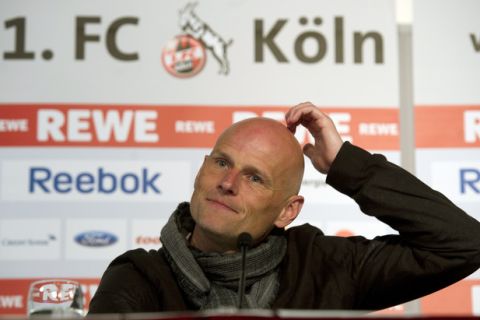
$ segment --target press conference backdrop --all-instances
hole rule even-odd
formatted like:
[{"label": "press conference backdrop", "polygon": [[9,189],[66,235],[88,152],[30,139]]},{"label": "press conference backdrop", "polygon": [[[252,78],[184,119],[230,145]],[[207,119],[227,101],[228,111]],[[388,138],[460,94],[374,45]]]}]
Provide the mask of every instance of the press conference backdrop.
[{"label": "press conference backdrop", "polygon": [[[126,250],[135,248],[156,249],[161,245],[158,238],[160,230],[178,203],[189,200],[195,174],[219,134],[232,123],[253,116],[263,116],[281,120],[289,106],[308,100],[325,110],[335,122],[343,138],[374,152],[384,153],[389,160],[399,164],[399,54],[393,0],[291,1],[282,0],[166,1],[25,1],[1,0],[0,6],[0,185],[0,314],[25,313],[27,288],[33,279],[54,278],[76,279],[83,284],[87,300],[91,297],[108,262]],[[352,200],[335,192],[325,184],[325,178],[308,165],[301,190],[306,199],[305,206],[295,224],[310,223],[319,227],[328,234],[372,236],[395,232],[384,225],[363,215]],[[414,24],[415,51],[435,51],[441,65],[433,69],[448,76],[452,65],[460,64],[469,71],[447,84],[441,90],[445,96],[452,87],[474,86],[479,57],[479,25],[458,32],[474,34],[464,52],[472,55],[470,60],[457,58],[461,50],[455,50],[443,64],[436,47],[426,31],[423,39],[415,37],[418,24]],[[478,277],[474,276],[454,287],[422,300],[423,313],[447,304],[437,299],[453,293],[462,303],[450,306],[449,312],[474,313],[480,302]],[[449,161],[470,159],[468,180],[469,192],[475,192],[465,209],[478,218],[478,180],[474,175],[480,168],[477,160],[480,132],[478,121],[473,123],[472,144],[460,150],[440,149]],[[452,14],[448,8],[442,13],[436,11],[445,0],[432,3],[422,0],[414,12],[423,10],[423,28],[441,29],[444,36],[452,34],[453,26],[435,25],[429,14]],[[415,97],[419,112],[424,105],[459,104],[465,100],[422,100],[420,90]],[[431,163],[424,161],[417,173],[429,183],[437,183],[428,176]],[[429,75],[429,59],[416,61],[415,67]],[[457,7],[468,13],[476,3],[457,0]],[[300,128],[295,136],[303,143],[311,141],[309,134]],[[473,102],[472,111],[479,110],[478,94],[471,89]],[[441,128],[417,121],[416,126],[426,126],[437,134]],[[385,312],[405,314],[405,306],[398,306]],[[415,74],[415,85],[432,80]],[[458,121],[455,130],[463,132],[463,121]],[[432,147],[417,145],[428,154]],[[453,198],[461,206],[467,205],[460,198]],[[450,184],[459,184],[453,175]]]},{"label": "press conference backdrop", "polygon": [[[415,122],[416,168],[417,175],[434,188],[442,192],[458,205],[478,219],[480,215],[480,57],[480,21],[477,16],[480,11],[480,2],[475,0],[454,1],[450,0],[423,0],[414,2],[413,41]],[[480,274],[477,272],[466,280],[427,299],[422,300],[422,308],[426,313],[435,312],[440,313],[455,308],[474,311],[476,315],[480,315]]]}]

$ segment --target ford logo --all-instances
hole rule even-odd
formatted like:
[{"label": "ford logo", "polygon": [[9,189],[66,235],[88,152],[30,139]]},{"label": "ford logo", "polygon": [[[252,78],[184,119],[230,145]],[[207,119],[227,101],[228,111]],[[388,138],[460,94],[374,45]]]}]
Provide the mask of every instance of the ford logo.
[{"label": "ford logo", "polygon": [[101,231],[89,231],[78,234],[74,239],[77,243],[83,246],[92,247],[103,247],[111,245],[117,242],[118,238],[113,234],[107,232]]}]

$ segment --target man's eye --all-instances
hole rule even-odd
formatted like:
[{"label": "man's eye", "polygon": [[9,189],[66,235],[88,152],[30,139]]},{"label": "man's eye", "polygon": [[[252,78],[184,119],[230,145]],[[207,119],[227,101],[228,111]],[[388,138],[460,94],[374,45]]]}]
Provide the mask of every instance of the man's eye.
[{"label": "man's eye", "polygon": [[260,176],[256,175],[251,175],[249,178],[251,182],[259,183],[263,183],[263,180]]},{"label": "man's eye", "polygon": [[218,166],[220,167],[224,167],[228,166],[228,165],[227,161],[226,161],[222,159],[216,159],[215,161]]}]

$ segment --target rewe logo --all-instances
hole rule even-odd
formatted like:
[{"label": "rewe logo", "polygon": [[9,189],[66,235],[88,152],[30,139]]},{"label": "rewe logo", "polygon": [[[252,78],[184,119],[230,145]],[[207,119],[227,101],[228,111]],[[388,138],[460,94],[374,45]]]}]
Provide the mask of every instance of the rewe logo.
[{"label": "rewe logo", "polygon": [[3,309],[19,309],[23,308],[23,296],[21,295],[0,295],[0,308]]},{"label": "rewe logo", "polygon": [[154,143],[158,142],[160,138],[158,132],[158,113],[152,110],[121,110],[83,109],[79,108],[67,110],[49,108],[49,109],[38,109],[36,128],[38,141],[43,142],[70,142],[77,143],[97,141],[102,143],[119,142],[124,143],[131,141],[138,143]]},{"label": "rewe logo", "polygon": [[197,16],[194,10],[198,3],[188,3],[184,8],[179,11],[179,23],[184,34],[180,35],[169,41],[163,50],[162,55],[162,62],[167,71],[174,76],[184,78],[193,76],[197,74],[202,70],[206,60],[205,49],[211,53],[219,65],[219,73],[227,75],[230,70],[227,54],[228,47],[232,44],[233,40],[225,40],[205,22]]}]

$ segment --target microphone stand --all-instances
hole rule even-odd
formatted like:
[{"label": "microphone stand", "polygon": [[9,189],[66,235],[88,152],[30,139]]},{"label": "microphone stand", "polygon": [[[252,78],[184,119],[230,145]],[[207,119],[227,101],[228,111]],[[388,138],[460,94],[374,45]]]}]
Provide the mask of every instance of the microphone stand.
[{"label": "microphone stand", "polygon": [[252,236],[248,233],[244,232],[239,235],[237,240],[237,244],[241,252],[242,257],[241,272],[239,281],[238,296],[238,308],[241,309],[243,308],[243,303],[245,292],[245,283],[246,271],[245,273],[246,265],[246,255],[247,249],[251,246],[252,242]]}]

